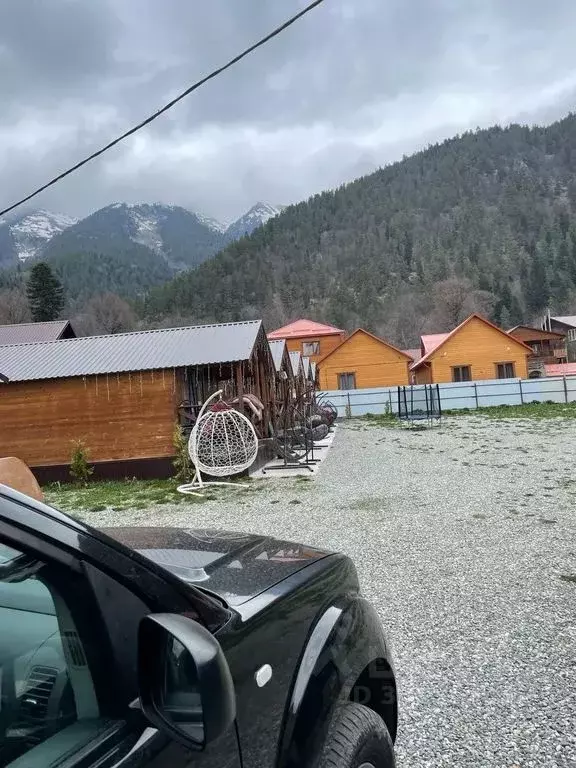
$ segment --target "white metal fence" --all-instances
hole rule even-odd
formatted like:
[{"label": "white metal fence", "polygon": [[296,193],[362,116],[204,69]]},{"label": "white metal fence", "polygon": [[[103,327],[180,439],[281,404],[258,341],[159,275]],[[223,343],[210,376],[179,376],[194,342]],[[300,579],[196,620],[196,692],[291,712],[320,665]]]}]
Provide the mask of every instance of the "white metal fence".
[{"label": "white metal fence", "polygon": [[[571,377],[552,377],[523,380],[519,379],[491,380],[456,383],[439,384],[442,411],[464,408],[472,409],[502,405],[518,405],[534,402],[544,402],[565,403],[576,402],[576,376]],[[317,397],[324,397],[332,402],[337,408],[340,417],[391,412],[398,413],[398,387],[386,387],[373,389],[339,390],[319,392]],[[422,388],[415,384],[415,389]]]}]

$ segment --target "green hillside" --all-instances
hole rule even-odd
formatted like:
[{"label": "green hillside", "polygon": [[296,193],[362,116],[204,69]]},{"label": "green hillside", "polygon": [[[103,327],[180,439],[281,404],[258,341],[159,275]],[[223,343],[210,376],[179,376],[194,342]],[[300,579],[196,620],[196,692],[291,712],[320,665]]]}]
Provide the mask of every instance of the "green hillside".
[{"label": "green hillside", "polygon": [[360,325],[384,334],[400,344],[412,344],[422,330],[440,330],[471,310],[482,310],[503,326],[536,318],[548,304],[556,312],[576,311],[576,117],[572,115],[548,127],[514,126],[476,131],[441,143],[344,186],[290,207],[250,236],[230,245],[214,258],[152,291],[143,310],[150,321],[175,315],[197,321],[222,321],[263,316],[269,328],[304,314],[348,328]]}]

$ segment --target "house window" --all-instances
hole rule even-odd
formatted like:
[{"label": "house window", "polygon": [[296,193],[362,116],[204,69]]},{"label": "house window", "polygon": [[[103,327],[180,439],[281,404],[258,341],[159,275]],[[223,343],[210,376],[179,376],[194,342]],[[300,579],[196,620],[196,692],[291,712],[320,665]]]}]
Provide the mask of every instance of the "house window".
[{"label": "house window", "polygon": [[569,341],[574,342],[572,341],[576,341],[576,329],[571,329],[570,331],[569,329],[567,336]]},{"label": "house window", "polygon": [[339,373],[339,390],[349,390],[356,389],[355,373],[352,372],[348,373]]},{"label": "house window", "polygon": [[303,342],[302,349],[302,353],[304,356],[319,355],[320,353],[320,341],[313,341],[311,342]]},{"label": "house window", "polygon": [[507,362],[503,363],[497,363],[497,378],[501,379],[515,378],[515,367],[513,362]]},{"label": "house window", "polygon": [[452,382],[460,382],[471,381],[471,367],[467,365],[465,366],[457,366],[452,368]]}]

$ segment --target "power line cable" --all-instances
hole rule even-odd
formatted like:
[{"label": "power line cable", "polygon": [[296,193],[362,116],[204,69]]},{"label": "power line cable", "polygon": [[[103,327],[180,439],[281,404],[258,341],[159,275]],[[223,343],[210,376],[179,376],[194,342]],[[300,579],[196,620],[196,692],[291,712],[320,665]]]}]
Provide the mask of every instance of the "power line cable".
[{"label": "power line cable", "polygon": [[48,182],[17,202],[0,211],[0,217],[20,206],[107,151],[155,120],[191,93],[212,79],[218,76],[250,54],[277,36],[325,0],[315,0],[280,26],[222,66],[195,83],[150,116],[103,147],[52,179]]}]

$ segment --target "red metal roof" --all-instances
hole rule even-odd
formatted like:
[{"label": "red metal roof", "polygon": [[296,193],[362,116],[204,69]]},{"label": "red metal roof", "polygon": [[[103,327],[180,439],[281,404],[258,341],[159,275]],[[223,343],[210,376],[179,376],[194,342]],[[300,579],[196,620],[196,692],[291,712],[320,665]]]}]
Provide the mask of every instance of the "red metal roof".
[{"label": "red metal roof", "polygon": [[561,364],[545,364],[546,376],[557,376],[576,375],[576,363],[565,363]]},{"label": "red metal roof", "polygon": [[427,355],[440,345],[447,338],[449,334],[447,333],[442,333],[438,334],[433,334],[425,335],[421,336],[421,340],[423,348],[423,355]]},{"label": "red metal roof", "polygon": [[276,330],[268,334],[268,339],[272,340],[277,339],[284,339],[298,337],[318,336],[340,334],[344,334],[345,331],[332,326],[319,323],[306,319],[300,319]]}]

